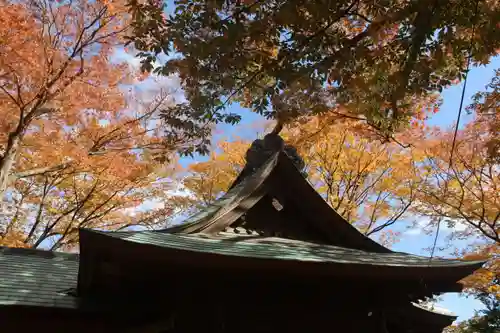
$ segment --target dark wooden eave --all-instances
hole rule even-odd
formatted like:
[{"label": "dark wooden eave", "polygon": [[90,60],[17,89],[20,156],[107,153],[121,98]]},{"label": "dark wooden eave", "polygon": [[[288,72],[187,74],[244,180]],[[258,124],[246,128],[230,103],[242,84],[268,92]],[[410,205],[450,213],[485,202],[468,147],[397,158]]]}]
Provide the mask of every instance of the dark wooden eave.
[{"label": "dark wooden eave", "polygon": [[442,333],[445,327],[450,326],[457,318],[455,314],[441,312],[436,309],[430,309],[416,303],[410,303],[392,310],[389,319],[389,325],[392,326],[390,330],[392,332],[404,332],[427,333]]},{"label": "dark wooden eave", "polygon": [[306,278],[310,280],[327,278],[346,279],[366,279],[376,281],[397,281],[410,289],[421,286],[429,292],[425,296],[430,296],[434,293],[460,291],[461,287],[457,282],[482,266],[485,261],[471,261],[432,259],[400,253],[377,253],[326,245],[321,245],[284,239],[263,238],[213,239],[203,234],[189,235],[177,235],[155,232],[102,232],[87,230],[80,230],[81,260],[78,284],[80,290],[91,290],[93,284],[102,278],[99,265],[103,264],[123,277],[136,273],[138,264],[143,271],[152,270],[162,267],[185,267],[179,269],[192,269],[196,271],[243,272],[247,276],[259,276],[295,278]]},{"label": "dark wooden eave", "polygon": [[[83,255],[56,253],[40,250],[0,248],[0,316],[8,325],[15,316],[30,314],[30,318],[37,318],[57,314],[62,322],[75,318],[75,324],[87,317],[90,322],[114,323],[111,327],[122,322],[127,328],[133,324],[123,318],[123,313],[135,313],[146,322],[150,322],[161,308],[160,318],[165,315],[165,311],[176,310],[182,301],[198,306],[203,299],[206,303],[205,310],[216,300],[224,296],[242,306],[240,297],[245,296],[245,304],[251,305],[254,299],[262,301],[262,295],[273,298],[267,294],[281,287],[281,294],[298,303],[297,297],[319,297],[327,301],[336,300],[341,295],[352,306],[359,307],[359,300],[348,290],[341,284],[332,283],[331,277],[335,277],[334,270],[348,274],[356,273],[350,265],[342,264],[325,271],[320,262],[310,262],[313,266],[293,267],[294,260],[290,258],[265,259],[244,257],[240,265],[234,265],[242,257],[188,250],[184,248],[172,248],[126,238],[132,234],[110,237],[108,233],[82,231]],[[392,332],[438,333],[456,318],[447,314],[433,312],[411,304],[404,305],[381,302],[375,309],[384,311]],[[364,275],[348,281],[359,291],[363,286],[367,292],[361,292],[365,306],[374,300],[386,299],[392,302],[397,291],[417,291],[416,285],[411,285],[390,273],[387,278],[379,279],[382,275]],[[99,298],[88,297],[83,293],[75,293],[78,259],[87,259],[82,269],[91,274],[81,275],[80,279],[88,278],[90,283],[108,282],[106,288],[98,293]],[[424,279],[429,291],[449,289],[449,284],[439,285],[437,279]],[[153,233],[153,237],[170,238],[179,238],[175,235]],[[293,281],[308,285],[312,288],[294,288]],[[444,269],[438,275],[450,277],[450,269]],[[132,275],[139,277],[138,284],[130,284]],[[147,292],[134,295],[133,290],[138,287]],[[338,311],[345,310],[345,303],[340,302]],[[181,238],[198,238],[202,236],[187,235]],[[214,256],[224,260],[229,258],[232,262],[215,260]],[[302,274],[294,281],[293,272]],[[382,271],[380,267],[364,272]],[[228,271],[219,268],[229,268],[228,264],[235,269]],[[105,272],[107,281],[99,280]],[[213,297],[204,297],[203,290]],[[317,274],[321,269],[327,276]],[[371,254],[367,255],[386,256],[386,254]],[[223,274],[211,275],[218,270]],[[196,296],[196,303],[190,300]],[[291,240],[278,240],[284,243]],[[140,233],[142,238],[148,235]],[[220,281],[214,280],[219,275]]]},{"label": "dark wooden eave", "polygon": [[[0,306],[14,306],[75,309],[89,306],[83,303],[81,298],[75,298],[79,259],[82,260],[82,255],[50,252],[41,250],[10,248],[0,248],[0,271],[2,272],[0,290]],[[177,287],[175,277],[171,271],[171,265],[182,263],[186,269],[193,268],[210,268],[214,254],[207,256],[197,256],[204,252],[186,251],[133,242],[127,242],[115,237],[109,238],[105,233],[83,232],[82,237],[86,247],[91,240],[95,246],[85,248],[83,256],[89,256],[95,258],[95,267],[89,267],[88,263],[84,269],[96,276],[101,264],[112,264],[106,268],[113,268],[113,262],[126,264],[120,268],[120,265],[114,267],[122,270],[124,278],[136,268],[138,263],[142,263],[142,267],[147,267],[151,270],[160,274],[160,279],[165,279],[161,274],[166,270],[169,275],[166,279],[172,280],[167,285]],[[273,271],[280,284],[293,279],[282,279],[287,272],[279,270],[284,267],[294,269],[291,265],[279,266],[272,270],[273,262],[268,262],[259,273],[253,275],[259,279],[272,278]],[[258,262],[254,260],[249,260],[235,266],[233,273],[236,278],[239,272],[249,277],[248,273]],[[419,313],[423,311],[439,323],[440,318],[444,320],[452,320],[447,317],[441,317],[432,312],[428,314],[425,309],[417,308],[415,313],[416,318],[420,317]],[[194,274],[193,280],[203,284],[207,281]],[[311,276],[318,272],[316,268],[316,272],[303,270],[304,274]],[[113,284],[119,284],[120,280],[109,280]],[[329,280],[324,280],[327,285],[334,286]],[[146,274],[145,279],[155,278]],[[361,276],[362,280],[370,280],[365,276]],[[321,279],[313,279],[313,285]],[[92,309],[96,309],[95,304],[90,304]],[[294,260],[290,257],[289,263],[293,264]],[[251,266],[243,270],[248,262]],[[134,272],[140,276],[143,272]],[[347,270],[346,274],[355,272]],[[129,292],[123,296],[130,297]],[[275,262],[284,260],[277,258]],[[181,274],[183,270],[175,270]],[[205,270],[208,274],[213,270]],[[79,277],[85,279],[88,275]],[[264,288],[261,283],[258,288]],[[335,272],[330,272],[331,277]],[[171,237],[175,235],[166,235]]]}]

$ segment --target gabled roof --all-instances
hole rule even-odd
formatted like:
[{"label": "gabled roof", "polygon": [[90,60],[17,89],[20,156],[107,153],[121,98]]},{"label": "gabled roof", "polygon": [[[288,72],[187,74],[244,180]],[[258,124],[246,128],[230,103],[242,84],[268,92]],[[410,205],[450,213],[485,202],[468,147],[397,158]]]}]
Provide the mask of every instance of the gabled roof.
[{"label": "gabled roof", "polygon": [[239,218],[261,198],[265,192],[263,185],[276,167],[281,154],[277,152],[270,157],[256,172],[250,175],[233,187],[220,198],[210,205],[196,214],[182,222],[180,225],[161,230],[159,232],[176,234],[193,233],[197,233],[209,230],[215,227],[221,230]]},{"label": "gabled roof", "polygon": [[298,208],[312,218],[302,222],[311,224],[321,233],[330,240],[330,244],[342,246],[371,252],[388,253],[392,251],[362,234],[334,210],[328,204],[312,186],[292,162],[285,152],[281,151],[274,154],[257,170],[252,174],[242,179],[237,180],[236,185],[231,187],[229,191],[218,200],[197,214],[191,217],[179,225],[162,230],[161,232],[174,234],[215,233],[222,231],[236,221],[256,204],[270,189],[283,188],[297,196],[300,201]]}]

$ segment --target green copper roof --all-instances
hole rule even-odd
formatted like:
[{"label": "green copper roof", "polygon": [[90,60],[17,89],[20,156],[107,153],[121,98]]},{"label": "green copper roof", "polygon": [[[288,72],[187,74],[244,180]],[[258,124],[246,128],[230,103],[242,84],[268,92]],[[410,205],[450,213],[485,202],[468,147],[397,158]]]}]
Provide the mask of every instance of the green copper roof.
[{"label": "green copper roof", "polygon": [[[482,266],[482,261],[466,261],[435,259],[429,262],[428,258],[400,253],[373,253],[333,246],[323,245],[278,238],[250,235],[222,233],[218,239],[200,234],[182,236],[157,232],[103,232],[82,230],[96,236],[117,238],[129,242],[138,243],[184,251],[210,253],[223,256],[293,261],[334,263],[339,264],[354,264],[378,266],[398,266],[403,268],[431,266],[446,267],[469,266],[468,271]],[[35,306],[55,308],[81,308],[78,298],[72,296],[68,293],[77,286],[78,266],[79,255],[27,249],[0,248],[0,306]]]},{"label": "green copper roof", "polygon": [[434,259],[430,262],[428,258],[398,252],[386,253],[374,253],[328,245],[322,245],[311,243],[271,237],[251,237],[236,235],[233,239],[229,238],[217,239],[202,234],[186,235],[175,235],[151,231],[131,232],[107,232],[89,231],[93,233],[97,233],[131,242],[138,243],[179,250],[209,253],[226,256],[249,257],[254,258],[316,262],[327,262],[345,264],[355,264],[385,266],[401,266],[418,267],[439,266],[443,267],[481,265],[484,261],[468,261],[441,259]]},{"label": "green copper roof", "polygon": [[9,305],[22,305],[67,308],[72,308],[76,306],[76,299],[68,294],[69,290],[76,287],[78,270],[78,255],[37,250],[27,249],[5,248],[0,247],[0,306]]}]

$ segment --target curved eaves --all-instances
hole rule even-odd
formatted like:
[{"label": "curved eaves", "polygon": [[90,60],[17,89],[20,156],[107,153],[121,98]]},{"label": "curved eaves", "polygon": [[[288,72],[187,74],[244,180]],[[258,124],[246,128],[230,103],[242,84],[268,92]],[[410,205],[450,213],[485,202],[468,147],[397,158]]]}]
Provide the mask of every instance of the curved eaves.
[{"label": "curved eaves", "polygon": [[[484,261],[472,261],[437,259],[431,261],[426,258],[411,256],[400,253],[377,253],[326,245],[303,242],[277,242],[271,239],[254,242],[247,238],[225,239],[214,239],[205,234],[181,235],[149,231],[129,232],[106,232],[80,229],[81,256],[97,256],[105,250],[109,262],[127,263],[127,267],[134,264],[148,265],[152,267],[170,265],[179,265],[193,269],[223,271],[228,269],[251,274],[275,276],[301,276],[312,278],[335,277],[344,278],[392,280],[405,284],[412,288],[424,288],[427,296],[440,292],[459,291],[457,282],[484,265]],[[91,265],[85,269],[84,261],[80,263],[79,289],[85,290],[93,278],[84,278],[93,272]]]}]

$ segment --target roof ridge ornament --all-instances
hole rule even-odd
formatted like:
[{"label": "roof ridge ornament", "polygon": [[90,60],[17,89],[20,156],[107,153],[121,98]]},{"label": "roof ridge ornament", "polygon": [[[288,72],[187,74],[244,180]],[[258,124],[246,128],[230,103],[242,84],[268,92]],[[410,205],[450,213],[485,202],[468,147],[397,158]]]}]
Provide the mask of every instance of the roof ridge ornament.
[{"label": "roof ridge ornament", "polygon": [[246,162],[244,169],[246,171],[253,172],[259,168],[274,154],[284,150],[285,144],[283,139],[277,134],[273,133],[266,134],[262,139],[258,138],[253,141],[251,145],[247,151],[245,156]]},{"label": "roof ridge ornament", "polygon": [[261,139],[259,138],[253,141],[246,153],[246,163],[242,173],[247,176],[259,169],[273,154],[283,152],[290,158],[299,171],[303,172],[305,168],[305,162],[299,154],[296,148],[292,145],[286,144],[281,136],[274,131],[268,134],[267,134]]}]

